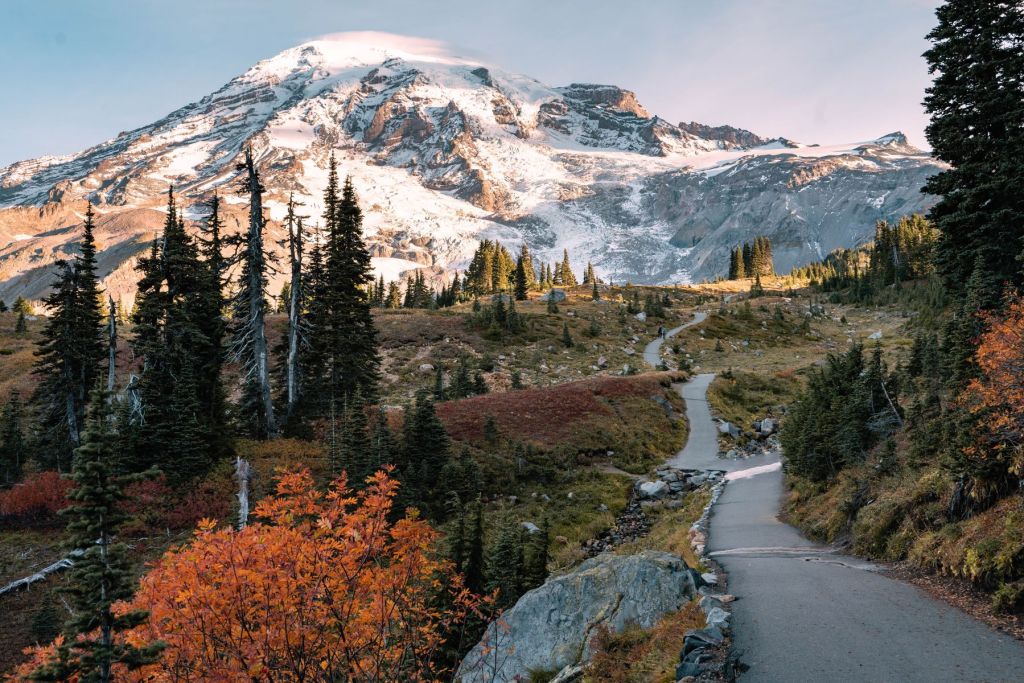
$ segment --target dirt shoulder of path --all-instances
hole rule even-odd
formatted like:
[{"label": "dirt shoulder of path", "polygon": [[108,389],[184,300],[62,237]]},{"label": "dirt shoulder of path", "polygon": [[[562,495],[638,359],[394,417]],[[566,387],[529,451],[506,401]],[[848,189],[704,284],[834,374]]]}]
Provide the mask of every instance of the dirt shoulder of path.
[{"label": "dirt shoulder of path", "polygon": [[1024,641],[1024,617],[995,613],[991,606],[991,597],[979,590],[963,579],[927,573],[905,562],[887,565],[888,569],[887,574],[918,587],[937,599],[950,604],[995,629],[1011,636],[1020,641]]}]

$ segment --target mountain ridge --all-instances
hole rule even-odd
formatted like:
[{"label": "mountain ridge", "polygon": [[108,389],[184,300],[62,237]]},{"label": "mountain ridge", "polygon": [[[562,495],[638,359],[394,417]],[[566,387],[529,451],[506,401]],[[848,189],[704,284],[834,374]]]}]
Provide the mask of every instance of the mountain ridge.
[{"label": "mountain ridge", "polygon": [[[233,189],[237,156],[251,145],[267,186],[269,219],[280,221],[289,192],[304,201],[306,214],[317,217],[328,157],[334,152],[344,173],[351,174],[365,206],[367,240],[379,272],[391,280],[414,268],[426,268],[435,276],[463,266],[480,238],[527,242],[544,260],[553,260],[567,247],[578,269],[591,260],[602,277],[639,282],[683,282],[719,274],[732,244],[757,233],[773,237],[780,269],[819,257],[837,246],[850,246],[871,233],[874,221],[925,208],[929,202],[917,190],[941,165],[896,134],[857,144],[821,147],[765,138],[731,126],[674,125],[646,110],[631,91],[611,85],[575,83],[557,88],[454,53],[436,41],[363,33],[339,34],[295,46],[257,64],[206,97],[175,110],[163,118],[75,154],[21,161],[0,169],[0,296],[40,294],[40,281],[25,274],[52,263],[73,242],[39,229],[53,221],[28,219],[31,212],[71,215],[61,207],[90,199],[105,213],[159,209],[170,184],[188,205],[218,193],[238,209],[243,201]],[[149,220],[133,242],[144,245]]]}]

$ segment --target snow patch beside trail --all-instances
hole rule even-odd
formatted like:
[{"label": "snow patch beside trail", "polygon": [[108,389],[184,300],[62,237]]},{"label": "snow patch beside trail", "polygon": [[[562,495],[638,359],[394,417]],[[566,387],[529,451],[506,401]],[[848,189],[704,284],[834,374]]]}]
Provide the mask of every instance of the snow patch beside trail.
[{"label": "snow patch beside trail", "polygon": [[724,478],[728,481],[750,478],[762,474],[779,470],[781,469],[781,461],[769,464],[727,473]]}]

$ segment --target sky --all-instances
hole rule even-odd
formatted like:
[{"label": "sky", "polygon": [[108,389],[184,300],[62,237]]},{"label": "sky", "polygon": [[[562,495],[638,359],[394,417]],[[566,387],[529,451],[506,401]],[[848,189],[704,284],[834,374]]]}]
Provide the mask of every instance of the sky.
[{"label": "sky", "polygon": [[508,71],[519,72],[554,86],[578,82],[608,83],[632,90],[648,110],[673,123],[687,121],[744,127],[766,137],[784,136],[807,144],[864,141],[901,129],[916,146],[927,147],[923,132],[927,119],[920,104],[930,80],[923,57],[938,0],[585,0],[31,0],[0,0],[0,166],[22,159],[75,152],[152,121],[211,92],[258,61],[328,32],[374,30],[441,40]]}]

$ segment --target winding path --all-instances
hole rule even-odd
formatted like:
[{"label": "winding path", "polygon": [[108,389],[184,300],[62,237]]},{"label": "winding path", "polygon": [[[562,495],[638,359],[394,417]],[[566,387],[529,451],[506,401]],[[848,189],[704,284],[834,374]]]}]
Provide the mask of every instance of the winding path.
[{"label": "winding path", "polygon": [[[660,352],[661,347],[665,340],[661,338],[657,338],[646,345],[643,355],[644,360],[653,367],[657,367],[661,363]],[[702,322],[707,319],[707,313],[700,311],[696,311],[692,320],[666,332],[666,339],[675,335],[689,327]]]},{"label": "winding path", "polygon": [[778,454],[768,454],[739,461],[718,459],[717,428],[710,415],[705,393],[715,375],[702,374],[677,387],[685,400],[691,431],[685,448],[669,462],[675,467],[726,470],[728,483],[711,516],[708,551],[728,574],[728,591],[738,597],[733,607],[734,650],[750,669],[740,680],[758,683],[782,683],[828,681],[839,683],[934,683],[942,681],[998,683],[1023,680],[1024,645],[911,586],[885,576],[883,568],[866,561],[839,554],[835,549],[814,544],[777,517],[784,493]]}]

